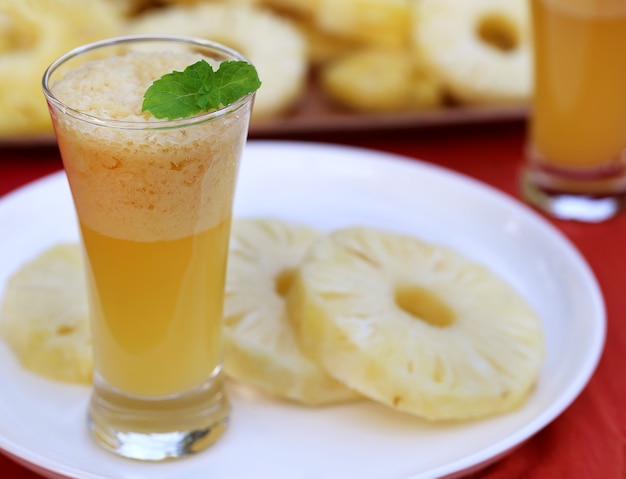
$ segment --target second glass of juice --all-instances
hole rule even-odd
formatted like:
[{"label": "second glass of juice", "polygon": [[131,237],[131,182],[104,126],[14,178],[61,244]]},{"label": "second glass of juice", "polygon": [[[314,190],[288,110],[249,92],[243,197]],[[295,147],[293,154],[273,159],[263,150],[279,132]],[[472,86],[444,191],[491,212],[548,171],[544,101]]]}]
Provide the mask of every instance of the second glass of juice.
[{"label": "second glass of juice", "polygon": [[552,216],[583,221],[600,221],[611,217],[621,210],[626,190],[626,62],[623,55],[626,50],[626,2],[622,0],[531,0],[533,25],[535,82],[530,127],[530,141],[523,179],[523,193],[528,200]]},{"label": "second glass of juice", "polygon": [[239,163],[246,140],[254,93],[224,108],[181,120],[159,120],[140,111],[144,93],[155,79],[204,59],[217,69],[222,61],[246,61],[239,53],[214,43],[189,38],[144,36],[117,38],[78,48],[55,61],[44,75],[44,88],[78,217],[84,253],[94,340],[94,386],[89,411],[89,423],[93,435],[102,446],[123,456],[151,461],[184,456],[203,449],[220,437],[228,424],[229,408],[221,376],[221,330],[223,294],[233,201]]}]

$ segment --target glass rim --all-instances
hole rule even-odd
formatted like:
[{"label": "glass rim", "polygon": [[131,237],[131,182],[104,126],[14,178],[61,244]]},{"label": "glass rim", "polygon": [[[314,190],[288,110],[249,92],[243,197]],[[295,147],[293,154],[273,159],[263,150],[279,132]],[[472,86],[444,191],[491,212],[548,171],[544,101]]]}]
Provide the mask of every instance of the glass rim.
[{"label": "glass rim", "polygon": [[158,34],[139,34],[118,36],[84,44],[68,51],[54,60],[45,70],[42,79],[42,89],[47,101],[54,107],[75,118],[95,125],[129,130],[172,129],[210,121],[221,118],[239,109],[249,102],[254,96],[256,92],[251,92],[225,107],[209,112],[205,112],[188,117],[174,120],[164,119],[135,121],[104,118],[83,112],[66,104],[55,96],[50,87],[51,76],[61,66],[71,60],[91,51],[122,44],[147,43],[168,43],[193,46],[212,50],[237,61],[251,62],[236,50],[214,41],[191,36]]}]

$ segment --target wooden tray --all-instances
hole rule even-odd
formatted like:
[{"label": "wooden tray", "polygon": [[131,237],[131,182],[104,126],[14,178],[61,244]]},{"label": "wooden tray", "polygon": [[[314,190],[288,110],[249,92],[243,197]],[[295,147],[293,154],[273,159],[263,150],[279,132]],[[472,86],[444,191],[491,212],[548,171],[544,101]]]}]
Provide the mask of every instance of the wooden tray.
[{"label": "wooden tray", "polygon": [[[291,135],[315,133],[333,133],[367,131],[380,131],[396,129],[414,128],[512,120],[521,120],[527,117],[527,105],[487,106],[464,106],[450,105],[438,109],[384,114],[362,114],[344,109],[332,103],[316,85],[312,82],[294,109],[283,116],[271,119],[252,121],[249,137],[254,138],[267,136],[276,137],[283,135]],[[40,135],[9,137],[0,137],[0,147],[32,147],[50,145],[56,143],[52,132]]]}]

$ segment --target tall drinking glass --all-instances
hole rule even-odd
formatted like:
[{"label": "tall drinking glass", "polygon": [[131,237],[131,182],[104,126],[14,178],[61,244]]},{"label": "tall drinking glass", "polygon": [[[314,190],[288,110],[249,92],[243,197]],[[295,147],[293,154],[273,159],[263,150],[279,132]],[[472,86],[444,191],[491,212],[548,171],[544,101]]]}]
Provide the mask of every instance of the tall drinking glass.
[{"label": "tall drinking glass", "polygon": [[530,138],[527,159],[523,176],[523,193],[528,200],[552,216],[593,222],[610,218],[622,209],[626,187],[626,57],[626,2],[622,0],[531,0],[535,63],[535,89],[530,124]]},{"label": "tall drinking glass", "polygon": [[202,58],[215,65],[227,60],[244,60],[237,52],[215,43],[190,38],[145,36],[116,38],[80,47],[57,59],[44,74],[43,85],[75,206],[85,255],[94,351],[94,386],[88,413],[89,428],[99,444],[121,455],[148,461],[184,456],[200,450],[217,440],[227,426],[230,411],[221,376],[221,330],[223,294],[233,201],[239,162],[245,144],[254,94],[249,95],[220,110],[180,120],[159,120],[140,112],[144,93],[154,80],[174,70],[180,71]]}]

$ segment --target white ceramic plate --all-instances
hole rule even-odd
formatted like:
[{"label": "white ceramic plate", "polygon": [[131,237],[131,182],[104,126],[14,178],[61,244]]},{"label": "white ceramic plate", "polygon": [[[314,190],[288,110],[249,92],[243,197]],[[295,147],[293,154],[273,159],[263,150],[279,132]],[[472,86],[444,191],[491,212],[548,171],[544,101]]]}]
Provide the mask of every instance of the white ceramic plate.
[{"label": "white ceramic plate", "polygon": [[[53,383],[20,369],[5,343],[0,342],[0,448],[49,477],[140,479],[222,479],[226,478],[315,479],[355,478],[364,479],[426,478],[463,475],[502,456],[548,424],[571,403],[587,383],[602,352],[605,330],[604,306],[599,288],[587,265],[570,243],[544,220],[520,203],[478,182],[431,165],[378,152],[336,146],[300,143],[249,142],[241,172],[235,209],[237,216],[272,216],[329,229],[356,224],[376,226],[411,234],[452,246],[477,261],[482,261],[513,284],[540,314],[545,328],[548,355],[536,390],[521,410],[499,417],[468,423],[428,423],[369,402],[313,410],[232,388],[232,427],[218,444],[198,456],[181,461],[159,464],[147,464],[120,459],[96,447],[87,436],[84,417],[90,388]],[[78,241],[69,191],[63,174],[54,174],[0,199],[0,285],[25,261],[59,241]]]}]

